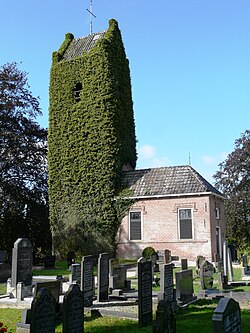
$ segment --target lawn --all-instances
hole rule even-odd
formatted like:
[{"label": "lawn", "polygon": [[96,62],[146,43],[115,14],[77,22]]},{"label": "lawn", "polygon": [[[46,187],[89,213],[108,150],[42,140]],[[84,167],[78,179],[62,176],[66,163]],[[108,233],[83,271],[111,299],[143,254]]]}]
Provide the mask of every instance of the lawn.
[{"label": "lawn", "polygon": [[[212,320],[213,312],[217,305],[218,301],[210,300],[200,300],[195,303],[190,305],[186,309],[181,309],[176,317],[176,321],[177,333],[192,333],[196,332],[203,333],[211,333],[212,329]],[[102,333],[108,332],[117,333],[121,332],[138,333],[152,333],[152,329],[150,326],[143,328],[139,328],[137,321],[128,320],[111,317],[90,318],[90,315],[85,315],[85,333]],[[4,309],[0,308],[0,318],[8,327],[14,333],[16,332],[16,328],[15,323],[21,320],[21,309]],[[248,332],[249,328],[250,314],[250,310],[241,309],[241,313],[243,332]],[[62,332],[62,325],[61,324],[56,327],[56,333]]]}]

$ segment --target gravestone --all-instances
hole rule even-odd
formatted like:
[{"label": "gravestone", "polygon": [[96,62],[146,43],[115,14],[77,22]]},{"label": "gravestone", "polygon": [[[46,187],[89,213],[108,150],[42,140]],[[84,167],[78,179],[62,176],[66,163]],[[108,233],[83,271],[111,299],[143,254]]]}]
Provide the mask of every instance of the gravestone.
[{"label": "gravestone", "polygon": [[75,263],[75,252],[73,251],[69,251],[67,255],[67,264],[68,268],[73,264],[71,263]]},{"label": "gravestone", "polygon": [[57,280],[54,281],[38,282],[35,284],[34,293],[35,298],[38,294],[40,290],[45,289],[49,290],[52,295],[57,303],[59,303],[59,299],[61,292],[62,287],[61,286],[61,281]]},{"label": "gravestone", "polygon": [[56,259],[55,255],[46,255],[44,258],[44,267],[47,268],[55,268],[55,259]]},{"label": "gravestone", "polygon": [[102,253],[100,255],[99,253],[98,264],[97,289],[97,301],[99,302],[108,300],[109,277],[109,257],[108,253]]},{"label": "gravestone", "polygon": [[158,295],[158,299],[160,300],[164,300],[172,302],[175,301],[174,283],[173,278],[173,272],[174,264],[165,264],[161,267],[160,284],[160,292]]},{"label": "gravestone", "polygon": [[70,284],[75,283],[80,284],[81,282],[81,265],[77,263],[76,264],[72,264],[71,267],[71,271],[70,278],[69,280]]},{"label": "gravestone", "polygon": [[160,300],[157,306],[156,315],[156,319],[154,323],[153,324],[153,333],[176,333],[176,321],[171,304],[171,302],[162,300]]},{"label": "gravestone", "polygon": [[203,290],[210,289],[213,287],[213,282],[214,278],[213,278],[215,271],[213,264],[206,260],[203,260],[200,267],[200,278],[201,286]]},{"label": "gravestone", "polygon": [[69,288],[64,297],[63,306],[63,333],[82,333],[84,330],[84,295],[80,288],[77,284],[72,284]]},{"label": "gravestone", "polygon": [[239,304],[239,303],[234,300],[235,299],[229,298],[221,298],[213,314],[212,321],[213,333],[242,333],[241,316]]},{"label": "gravestone", "polygon": [[93,302],[94,288],[93,266],[93,259],[92,255],[87,255],[89,256],[85,256],[82,258],[81,267],[81,290],[83,291],[84,295],[84,306],[89,307],[87,306],[92,306]]},{"label": "gravestone", "polygon": [[12,287],[16,287],[18,283],[19,282],[23,282],[25,287],[26,286],[30,286],[32,283],[32,271],[33,259],[32,246],[30,241],[26,238],[20,238],[14,243],[14,247],[12,251],[12,266],[11,281],[11,285]]},{"label": "gravestone", "polygon": [[152,323],[152,262],[147,260],[143,257],[138,260],[138,311],[139,323],[140,327],[145,326],[146,326]]},{"label": "gravestone", "polygon": [[164,254],[165,265],[166,264],[167,264],[171,262],[171,251],[167,249],[165,249]]},{"label": "gravestone", "polygon": [[178,272],[175,273],[176,281],[176,296],[179,302],[183,304],[193,301],[197,297],[194,297],[193,292],[193,276],[192,269],[189,269]]},{"label": "gravestone", "polygon": [[186,259],[181,259],[181,270],[185,270],[188,269],[188,260]]},{"label": "gravestone", "polygon": [[199,275],[200,275],[200,268],[201,264],[205,259],[205,257],[200,255],[198,255],[196,259],[196,274]]},{"label": "gravestone", "polygon": [[125,289],[126,273],[126,269],[124,266],[120,266],[119,263],[119,259],[110,259],[109,262],[109,286],[110,290],[116,289],[120,289],[124,290]]},{"label": "gravestone", "polygon": [[48,289],[43,288],[39,291],[37,295],[33,300],[31,306],[31,314],[30,333],[55,333],[55,315],[56,317],[55,308],[55,300],[54,298]]}]

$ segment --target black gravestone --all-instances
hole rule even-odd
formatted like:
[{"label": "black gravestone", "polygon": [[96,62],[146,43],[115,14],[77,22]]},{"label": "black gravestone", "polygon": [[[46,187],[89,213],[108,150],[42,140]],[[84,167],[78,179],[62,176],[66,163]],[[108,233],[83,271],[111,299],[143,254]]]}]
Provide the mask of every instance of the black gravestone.
[{"label": "black gravestone", "polygon": [[153,324],[153,333],[176,333],[176,321],[171,304],[171,302],[160,300],[157,306],[156,315],[156,319],[154,323]]},{"label": "black gravestone", "polygon": [[138,261],[138,305],[139,319],[139,323],[140,327],[149,325],[152,321],[152,262],[148,260],[147,262],[145,258],[140,258]]},{"label": "black gravestone", "polygon": [[55,261],[56,259],[55,255],[46,255],[44,258],[44,267],[47,268],[55,268]]},{"label": "black gravestone", "polygon": [[26,238],[20,238],[14,243],[14,247],[12,253],[12,265],[11,282],[11,286],[15,288],[18,283],[19,282],[23,282],[25,287],[26,286],[30,286],[32,283],[32,271],[33,259],[32,246],[30,241]]},{"label": "black gravestone", "polygon": [[85,256],[82,258],[81,267],[81,290],[83,291],[84,295],[84,306],[92,306],[93,302],[93,290],[94,286],[93,273],[93,259],[92,255],[87,255],[89,256]]},{"label": "black gravestone", "polygon": [[80,289],[80,287],[76,284],[72,284],[69,288],[64,297],[63,306],[63,333],[82,333],[84,330],[84,297],[83,293]]},{"label": "black gravestone", "polygon": [[215,310],[214,311],[212,319],[213,333],[242,333],[241,316],[239,304],[239,303],[234,300],[235,299],[229,298],[221,298]]},{"label": "black gravestone", "polygon": [[97,301],[99,302],[108,300],[109,277],[109,257],[108,253],[101,253],[100,255],[99,253],[98,264],[98,277],[97,281],[98,285],[97,288]]},{"label": "black gravestone", "polygon": [[213,264],[206,260],[203,260],[200,266],[200,276],[201,286],[203,290],[210,289],[212,288],[213,284],[213,278],[215,271]]},{"label": "black gravestone", "polygon": [[30,333],[55,333],[55,315],[56,317],[55,308],[55,300],[54,298],[48,289],[43,288],[39,291],[37,295],[33,300],[31,306],[31,314]]},{"label": "black gravestone", "polygon": [[48,289],[50,291],[56,302],[57,303],[59,303],[59,299],[61,292],[62,287],[61,286],[61,281],[57,280],[53,281],[37,282],[35,285],[34,292],[34,296],[37,296],[40,290],[46,288],[44,289]]}]

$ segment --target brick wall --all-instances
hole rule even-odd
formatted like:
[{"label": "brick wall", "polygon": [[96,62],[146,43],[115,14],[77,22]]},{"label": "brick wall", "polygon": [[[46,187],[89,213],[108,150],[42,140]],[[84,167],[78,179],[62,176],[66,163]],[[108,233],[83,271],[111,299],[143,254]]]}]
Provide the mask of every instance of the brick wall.
[{"label": "brick wall", "polygon": [[[144,248],[148,246],[152,246],[157,250],[162,250],[167,249],[171,250],[172,254],[181,258],[187,258],[194,261],[198,254],[205,256],[208,260],[212,260],[217,249],[216,244],[216,226],[220,227],[221,241],[221,246],[225,237],[224,207],[222,199],[214,196],[188,196],[184,197],[177,197],[157,199],[138,200],[131,208],[130,211],[141,211],[142,221],[142,240],[138,241],[129,241],[129,214],[124,217],[118,236],[118,255],[129,258],[134,257],[139,258]],[[181,240],[179,234],[178,211],[181,208],[191,208],[193,215],[193,240]],[[220,207],[220,220],[216,219],[215,212],[216,207]]]}]

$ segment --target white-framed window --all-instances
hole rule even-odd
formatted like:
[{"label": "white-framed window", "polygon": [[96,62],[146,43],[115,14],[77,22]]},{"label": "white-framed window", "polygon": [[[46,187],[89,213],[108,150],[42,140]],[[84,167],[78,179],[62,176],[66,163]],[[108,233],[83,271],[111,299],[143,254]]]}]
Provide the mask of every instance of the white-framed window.
[{"label": "white-framed window", "polygon": [[130,212],[129,213],[129,239],[132,240],[142,240],[142,216],[141,211],[132,211]]},{"label": "white-framed window", "polygon": [[182,239],[193,239],[193,224],[192,213],[192,209],[188,208],[182,208],[178,210],[179,229],[179,238]]},{"label": "white-framed window", "polygon": [[220,208],[218,207],[215,208],[215,213],[216,219],[220,219]]}]

